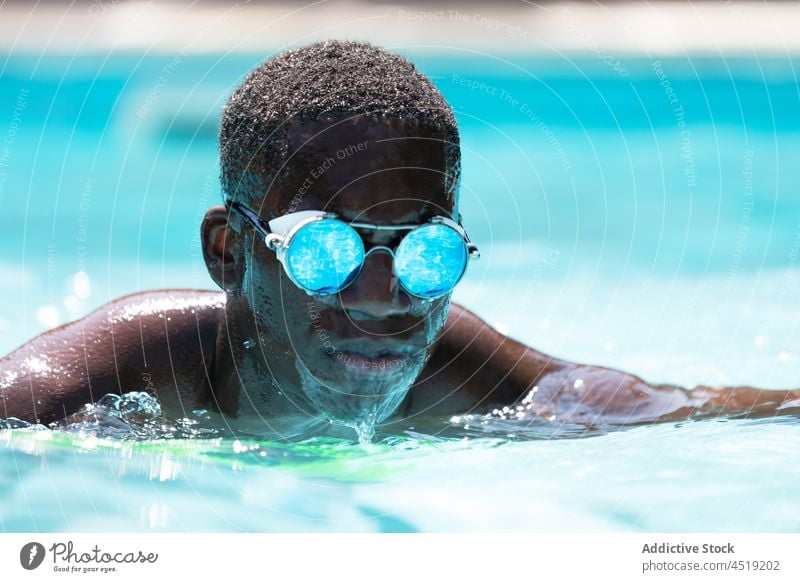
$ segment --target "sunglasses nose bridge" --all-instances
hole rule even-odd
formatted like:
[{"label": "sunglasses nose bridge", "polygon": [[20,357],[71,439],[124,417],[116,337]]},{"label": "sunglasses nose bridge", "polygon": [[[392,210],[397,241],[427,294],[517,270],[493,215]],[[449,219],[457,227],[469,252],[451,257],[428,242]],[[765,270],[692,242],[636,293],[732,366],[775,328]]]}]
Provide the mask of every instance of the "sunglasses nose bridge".
[{"label": "sunglasses nose bridge", "polygon": [[370,248],[365,252],[364,259],[364,263],[362,267],[362,272],[367,264],[369,257],[374,254],[375,255],[382,253],[388,255],[389,263],[387,267],[390,279],[390,287],[393,292],[399,284],[399,281],[396,273],[395,264],[395,249],[382,245],[377,245]]},{"label": "sunglasses nose bridge", "polygon": [[358,278],[367,278],[371,281],[375,281],[378,287],[385,288],[388,277],[388,286],[390,290],[394,291],[397,282],[395,274],[394,263],[395,259],[394,252],[391,248],[382,245],[369,248],[365,253],[361,271]]},{"label": "sunglasses nose bridge", "polygon": [[366,313],[373,317],[383,317],[402,314],[406,313],[410,307],[409,297],[403,292],[394,272],[394,258],[392,250],[387,247],[372,247],[365,255],[362,267],[357,277],[351,284],[341,291],[341,300],[345,307]]},{"label": "sunglasses nose bridge", "polygon": [[380,245],[376,245],[371,247],[365,252],[364,258],[365,262],[368,257],[373,254],[382,252],[390,255],[392,261],[394,261],[394,250],[388,246]]}]

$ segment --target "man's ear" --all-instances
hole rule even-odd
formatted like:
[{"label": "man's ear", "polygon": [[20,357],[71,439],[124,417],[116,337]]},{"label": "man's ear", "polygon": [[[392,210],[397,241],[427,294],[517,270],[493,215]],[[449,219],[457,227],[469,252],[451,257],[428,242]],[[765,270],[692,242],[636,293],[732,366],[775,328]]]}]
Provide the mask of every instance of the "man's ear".
[{"label": "man's ear", "polygon": [[230,214],[228,209],[224,206],[214,206],[207,211],[201,225],[201,236],[204,259],[210,276],[219,287],[226,291],[241,289],[243,284],[244,266],[241,235],[232,228],[229,222]]}]

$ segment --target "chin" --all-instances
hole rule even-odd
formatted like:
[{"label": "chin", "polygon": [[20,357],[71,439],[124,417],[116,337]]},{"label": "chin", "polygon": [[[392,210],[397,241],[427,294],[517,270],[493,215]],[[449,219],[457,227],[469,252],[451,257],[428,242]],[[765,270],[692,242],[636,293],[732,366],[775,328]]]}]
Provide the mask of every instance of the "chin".
[{"label": "chin", "polygon": [[425,358],[397,358],[391,355],[365,359],[357,354],[341,352],[325,356],[333,361],[312,372],[297,359],[296,364],[300,377],[302,391],[314,408],[327,420],[353,426],[360,424],[374,425],[385,420],[397,411],[423,367]]}]

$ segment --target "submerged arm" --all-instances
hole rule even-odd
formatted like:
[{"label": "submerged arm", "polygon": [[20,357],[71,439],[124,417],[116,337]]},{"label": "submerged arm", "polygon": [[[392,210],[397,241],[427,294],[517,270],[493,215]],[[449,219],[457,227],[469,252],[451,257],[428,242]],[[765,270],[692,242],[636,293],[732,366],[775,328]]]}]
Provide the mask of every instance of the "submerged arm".
[{"label": "submerged arm", "polygon": [[651,384],[631,374],[603,367],[575,364],[568,364],[559,371],[542,379],[557,395],[545,409],[539,411],[542,416],[555,416],[558,420],[583,424],[624,425],[718,417],[759,418],[800,413],[800,390],[769,390],[746,387],[716,387],[700,386],[690,389],[668,384]]},{"label": "submerged arm", "polygon": [[800,390],[763,390],[747,387],[717,387],[699,386],[691,390],[672,385],[649,383],[634,375],[605,367],[573,363],[547,356],[496,331],[473,313],[458,305],[452,305],[447,325],[429,363],[412,392],[412,403],[407,413],[482,413],[497,407],[516,405],[510,414],[535,415],[546,419],[583,424],[621,425],[725,416],[746,417],[750,418],[800,413]]}]

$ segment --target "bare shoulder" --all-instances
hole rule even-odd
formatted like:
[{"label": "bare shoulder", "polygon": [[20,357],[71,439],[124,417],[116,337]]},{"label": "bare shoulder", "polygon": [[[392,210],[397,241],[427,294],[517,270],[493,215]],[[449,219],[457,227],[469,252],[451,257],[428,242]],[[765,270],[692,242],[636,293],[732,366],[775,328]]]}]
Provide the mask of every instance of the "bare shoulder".
[{"label": "bare shoulder", "polygon": [[453,303],[450,307],[448,320],[429,361],[412,390],[408,414],[421,413],[445,414],[484,411],[498,404],[508,404],[522,398],[537,381],[561,368],[565,363],[558,359],[546,355],[509,337],[493,328],[479,316],[463,306]]},{"label": "bare shoulder", "polygon": [[549,356],[517,341],[496,330],[474,313],[453,303],[445,329],[426,367],[412,391],[408,414],[427,413],[481,413],[501,406],[522,405],[525,412],[547,419],[582,424],[628,424],[673,418],[685,418],[692,408],[693,402],[688,392],[675,386],[655,386],[632,374],[602,366],[576,363]]},{"label": "bare shoulder", "polygon": [[224,293],[192,290],[158,290],[138,293],[122,297],[102,306],[85,317],[41,334],[0,360],[0,416],[50,422],[73,412],[83,404],[95,400],[108,392],[119,393],[136,390],[148,390],[161,396],[185,394],[197,389],[198,383],[202,384],[204,369],[213,356],[218,326],[224,307]]}]

